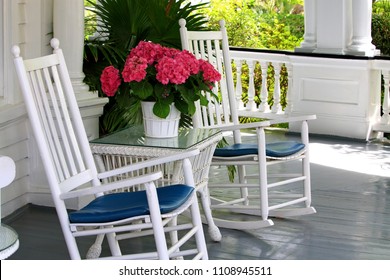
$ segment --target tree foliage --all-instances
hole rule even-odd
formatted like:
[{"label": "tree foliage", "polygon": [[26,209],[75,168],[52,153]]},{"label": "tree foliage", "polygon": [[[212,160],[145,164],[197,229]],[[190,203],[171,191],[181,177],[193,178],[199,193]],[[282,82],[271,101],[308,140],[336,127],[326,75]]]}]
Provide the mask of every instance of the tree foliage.
[{"label": "tree foliage", "polygon": [[258,24],[258,14],[253,7],[251,3],[255,1],[227,0],[211,0],[208,8],[202,11],[209,17],[208,27],[213,30],[219,29],[219,20],[224,19],[226,23],[226,27],[229,39],[229,45],[233,46],[258,47],[262,47],[261,43],[259,39],[260,35],[260,28]]},{"label": "tree foliage", "polygon": [[372,41],[376,48],[380,50],[382,55],[390,55],[390,0],[380,0],[373,3],[372,27]]},{"label": "tree foliage", "polygon": [[212,29],[218,29],[218,22],[221,18],[225,20],[230,46],[236,46],[254,48],[281,49],[291,50],[298,46],[302,40],[303,36],[303,14],[290,14],[293,7],[303,2],[299,0],[284,1],[236,0],[210,0],[210,8],[203,11],[208,15],[209,19],[208,26]]},{"label": "tree foliage", "polygon": [[[292,9],[296,6],[302,4],[303,1],[289,1],[231,0],[210,0],[210,9],[203,11],[209,16],[209,22],[208,24],[211,29],[219,29],[218,20],[225,19],[230,46],[235,46],[260,49],[291,50],[298,46],[303,39],[304,29],[304,19],[302,13],[292,13],[290,12],[303,9]],[[268,102],[271,106],[273,104],[274,78],[274,68],[270,66],[267,72],[267,86],[269,94]],[[260,93],[262,81],[261,69],[258,64],[255,69],[254,84],[255,82],[255,102],[260,103]],[[281,88],[281,102],[282,106],[286,106],[286,102],[285,97],[288,85],[286,68],[282,68],[280,84]],[[241,78],[243,82],[243,92],[242,99],[244,103],[247,102],[247,87],[249,83],[248,67],[243,65]]]}]

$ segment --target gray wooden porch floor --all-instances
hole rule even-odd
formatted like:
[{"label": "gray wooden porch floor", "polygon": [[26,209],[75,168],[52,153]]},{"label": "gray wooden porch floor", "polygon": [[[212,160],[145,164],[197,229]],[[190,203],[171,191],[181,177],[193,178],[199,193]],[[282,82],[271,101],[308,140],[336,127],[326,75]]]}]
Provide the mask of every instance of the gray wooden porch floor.
[{"label": "gray wooden porch floor", "polygon": [[[221,243],[212,242],[206,235],[210,259],[258,259],[325,260],[334,259],[365,260],[369,259],[380,260],[390,260],[390,145],[386,143],[369,143],[350,140],[311,136],[311,160],[313,206],[317,209],[317,214],[287,219],[274,219],[274,226],[257,230],[243,231],[221,229],[223,237]],[[20,248],[10,259],[38,260],[47,259],[65,259],[69,258],[54,209],[44,207],[30,206],[7,218],[2,221],[13,227],[20,235]],[[91,240],[84,240],[80,247],[87,248],[91,244]]]}]

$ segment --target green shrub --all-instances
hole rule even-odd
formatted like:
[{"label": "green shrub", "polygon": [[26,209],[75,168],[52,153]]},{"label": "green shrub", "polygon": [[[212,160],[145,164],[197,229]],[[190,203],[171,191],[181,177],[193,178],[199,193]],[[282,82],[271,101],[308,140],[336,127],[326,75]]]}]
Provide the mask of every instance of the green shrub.
[{"label": "green shrub", "polygon": [[264,47],[268,49],[283,50],[292,50],[299,45],[303,38],[303,34],[300,29],[302,25],[303,21],[303,17],[299,17],[301,15],[271,14],[269,15],[264,15],[260,23],[260,39],[261,43]]},{"label": "green shrub", "polygon": [[390,0],[377,0],[373,1],[371,34],[372,34],[372,42],[376,47],[376,48],[380,50],[382,55],[390,55]]},{"label": "green shrub", "polygon": [[[234,46],[261,49],[288,50],[292,50],[300,44],[303,39],[304,29],[304,18],[303,14],[289,14],[291,9],[295,4],[299,4],[303,1],[272,1],[249,1],[227,0],[210,0],[210,6],[211,8],[205,11],[209,18],[208,26],[212,29],[219,29],[218,20],[225,19],[230,46]],[[274,101],[273,96],[275,82],[274,79],[274,70],[271,65],[267,71],[267,75],[268,103],[272,106]],[[255,70],[254,82],[255,90],[255,103],[260,104],[260,95],[262,84],[261,66],[257,64]],[[286,94],[288,86],[287,72],[284,66],[281,72],[280,86],[281,88],[281,104],[283,108],[286,106]],[[241,78],[243,87],[242,99],[244,103],[248,102],[247,88],[249,83],[248,67],[243,65]],[[242,122],[250,121],[251,120],[243,117]],[[274,5],[279,4],[278,8]]]}]

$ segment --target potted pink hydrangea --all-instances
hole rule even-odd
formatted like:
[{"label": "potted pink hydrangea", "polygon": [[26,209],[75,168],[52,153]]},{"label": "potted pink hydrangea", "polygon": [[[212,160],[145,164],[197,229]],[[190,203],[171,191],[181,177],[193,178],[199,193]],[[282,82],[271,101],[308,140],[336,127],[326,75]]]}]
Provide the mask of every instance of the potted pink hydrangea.
[{"label": "potted pink hydrangea", "polygon": [[100,78],[103,92],[108,96],[115,96],[118,92],[119,88],[125,87],[126,89],[118,94],[129,94],[136,97],[142,101],[151,101],[155,102],[153,106],[153,113],[160,118],[166,118],[169,114],[173,105],[181,113],[192,115],[195,113],[195,103],[199,100],[201,105],[207,105],[208,101],[205,97],[205,92],[211,92],[216,82],[220,81],[221,77],[220,73],[207,61],[197,58],[188,51],[165,47],[151,42],[141,41],[136,47],[131,50],[121,71],[113,66],[109,66],[104,69]]}]

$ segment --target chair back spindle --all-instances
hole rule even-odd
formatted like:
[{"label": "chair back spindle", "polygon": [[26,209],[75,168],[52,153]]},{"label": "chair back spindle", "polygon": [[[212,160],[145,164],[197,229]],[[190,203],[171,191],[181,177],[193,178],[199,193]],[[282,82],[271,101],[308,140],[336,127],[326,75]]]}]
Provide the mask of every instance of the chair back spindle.
[{"label": "chair back spindle", "polygon": [[[26,101],[27,109],[38,147],[39,151],[43,157],[43,164],[50,180],[55,183],[49,186],[58,185],[60,193],[67,192],[79,186],[92,180],[97,172],[89,147],[88,139],[83,126],[82,120],[68,72],[61,67],[65,63],[58,40],[54,39],[51,43],[54,50],[53,54],[43,57],[23,61],[20,56],[20,50],[16,45],[13,49],[18,76],[22,83],[22,92]],[[96,179],[93,184],[100,184]],[[59,190],[51,190],[56,192]]]},{"label": "chair back spindle", "polygon": [[179,19],[182,48],[186,49],[192,53],[197,57],[208,61],[218,70],[222,77],[220,82],[213,87],[214,98],[207,96],[209,102],[208,106],[202,106],[198,105],[193,121],[195,127],[217,127],[223,125],[239,124],[236,110],[231,109],[236,108],[234,94],[234,85],[231,67],[231,60],[229,55],[227,34],[224,21],[221,21],[221,31],[188,31],[185,25],[187,21]]}]

